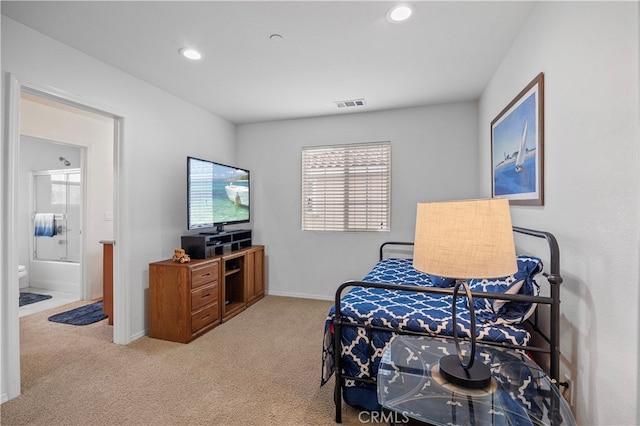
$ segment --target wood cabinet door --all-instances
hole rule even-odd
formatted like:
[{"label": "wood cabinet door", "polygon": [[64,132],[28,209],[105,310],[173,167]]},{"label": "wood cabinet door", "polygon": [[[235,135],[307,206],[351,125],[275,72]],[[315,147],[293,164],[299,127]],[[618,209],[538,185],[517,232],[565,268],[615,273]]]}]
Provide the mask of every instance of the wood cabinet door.
[{"label": "wood cabinet door", "polygon": [[246,287],[247,303],[251,303],[264,295],[264,252],[263,248],[257,248],[248,252],[245,259],[246,263],[247,272]]}]

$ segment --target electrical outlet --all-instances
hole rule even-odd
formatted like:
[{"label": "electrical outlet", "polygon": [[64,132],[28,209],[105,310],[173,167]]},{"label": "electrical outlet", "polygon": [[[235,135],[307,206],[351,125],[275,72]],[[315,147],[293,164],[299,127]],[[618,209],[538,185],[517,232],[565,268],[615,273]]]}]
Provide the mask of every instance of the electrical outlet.
[{"label": "electrical outlet", "polygon": [[562,394],[563,396],[566,400],[571,408],[573,408],[575,404],[574,403],[574,395],[575,393],[574,384],[570,377],[566,374],[564,374],[563,380],[567,385],[566,387],[562,387]]}]

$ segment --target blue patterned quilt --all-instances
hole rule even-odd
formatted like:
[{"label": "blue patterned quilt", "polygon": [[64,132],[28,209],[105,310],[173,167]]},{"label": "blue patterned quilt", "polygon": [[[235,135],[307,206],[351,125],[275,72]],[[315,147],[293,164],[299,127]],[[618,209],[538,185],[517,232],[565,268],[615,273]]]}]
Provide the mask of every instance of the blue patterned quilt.
[{"label": "blue patterned quilt", "polygon": [[[396,330],[408,330],[448,336],[453,336],[451,313],[452,296],[418,293],[395,290],[355,287],[343,296],[341,306],[344,322],[387,327]],[[382,355],[392,337],[392,332],[374,330],[368,335],[365,329],[342,325],[342,358],[345,375],[361,378],[376,378]],[[418,286],[435,286],[431,277],[414,269],[411,259],[384,259],[362,280],[366,282],[391,283]],[[504,324],[493,316],[476,311],[476,338],[480,340],[525,345],[529,342],[530,334],[520,324]],[[348,404],[370,410],[378,409],[375,385],[346,379],[344,389],[344,399]],[[321,385],[325,384],[334,372],[333,324],[336,307],[332,307],[325,322]],[[468,306],[465,297],[457,297],[457,323],[459,337],[470,336],[470,322]]]}]

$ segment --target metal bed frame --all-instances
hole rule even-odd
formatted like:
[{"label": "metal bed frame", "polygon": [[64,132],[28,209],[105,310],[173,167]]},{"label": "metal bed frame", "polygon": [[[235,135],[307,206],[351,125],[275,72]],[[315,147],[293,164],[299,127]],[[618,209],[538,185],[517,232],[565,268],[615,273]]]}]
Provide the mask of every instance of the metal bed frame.
[{"label": "metal bed frame", "polygon": [[[479,292],[470,292],[473,297],[525,302],[532,302],[542,305],[549,305],[549,332],[542,331],[538,316],[540,309],[536,309],[534,315],[526,321],[536,333],[546,342],[546,346],[523,346],[504,343],[481,342],[485,344],[491,344],[515,349],[548,354],[550,359],[548,372],[552,382],[559,386],[568,386],[568,383],[559,383],[559,372],[560,350],[559,344],[560,326],[560,285],[563,281],[560,272],[560,256],[559,247],[556,239],[551,233],[518,227],[513,227],[513,232],[547,240],[550,258],[549,272],[543,273],[550,286],[550,296],[529,296],[525,295]],[[373,330],[380,330],[396,334],[419,335],[433,335],[429,333],[422,333],[411,331],[399,331],[391,328],[352,323],[344,320],[342,315],[341,304],[342,295],[345,289],[353,287],[375,288],[425,293],[452,295],[454,290],[450,288],[426,287],[420,287],[404,285],[358,281],[348,281],[339,286],[335,294],[334,340],[335,386],[334,390],[335,410],[335,423],[342,423],[342,387],[346,379],[372,384],[376,383],[376,377],[362,378],[345,375],[342,371],[342,327],[366,328],[369,338]],[[400,245],[413,246],[413,242],[385,242],[380,247],[380,260],[383,260],[383,248],[388,245]],[[368,349],[371,351],[371,342]]]}]

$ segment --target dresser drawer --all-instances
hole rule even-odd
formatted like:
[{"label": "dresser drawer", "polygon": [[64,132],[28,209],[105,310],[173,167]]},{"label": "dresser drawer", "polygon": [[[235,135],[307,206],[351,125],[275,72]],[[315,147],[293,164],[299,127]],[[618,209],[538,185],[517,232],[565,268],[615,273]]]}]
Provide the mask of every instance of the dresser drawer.
[{"label": "dresser drawer", "polygon": [[203,306],[207,305],[213,302],[218,300],[218,295],[219,289],[217,280],[213,284],[200,287],[192,291],[191,296],[191,307],[192,311],[196,310]]},{"label": "dresser drawer", "polygon": [[218,280],[218,262],[215,262],[205,265],[193,268],[191,274],[192,274],[191,281],[191,287],[196,288],[205,284]]},{"label": "dresser drawer", "polygon": [[191,329],[192,333],[197,331],[207,325],[210,324],[219,319],[219,304],[217,300],[215,302],[200,309],[196,311],[191,314]]}]

